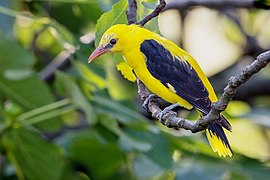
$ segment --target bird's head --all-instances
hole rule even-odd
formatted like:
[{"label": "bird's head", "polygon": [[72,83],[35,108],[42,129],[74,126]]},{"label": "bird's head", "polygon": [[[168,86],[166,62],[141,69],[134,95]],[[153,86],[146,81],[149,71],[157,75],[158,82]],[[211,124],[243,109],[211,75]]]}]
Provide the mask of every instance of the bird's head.
[{"label": "bird's head", "polygon": [[100,41],[99,45],[93,52],[90,56],[88,60],[88,64],[96,58],[108,52],[121,52],[124,47],[126,46],[125,41],[127,32],[129,32],[132,28],[132,26],[122,24],[118,24],[111,27],[104,33]]}]

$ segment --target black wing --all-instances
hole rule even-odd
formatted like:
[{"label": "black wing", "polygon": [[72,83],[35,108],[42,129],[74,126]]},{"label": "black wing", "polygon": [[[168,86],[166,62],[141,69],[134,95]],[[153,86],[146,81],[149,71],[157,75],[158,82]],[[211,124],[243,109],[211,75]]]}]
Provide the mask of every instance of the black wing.
[{"label": "black wing", "polygon": [[193,68],[188,62],[177,57],[173,57],[170,52],[161,45],[154,40],[145,40],[140,47],[141,52],[146,56],[146,64],[149,71],[155,78],[160,80],[163,85],[169,88],[169,84],[174,87],[177,94],[199,110],[204,114],[206,114],[210,111],[211,102],[209,98],[209,94],[207,90],[196,72]]}]

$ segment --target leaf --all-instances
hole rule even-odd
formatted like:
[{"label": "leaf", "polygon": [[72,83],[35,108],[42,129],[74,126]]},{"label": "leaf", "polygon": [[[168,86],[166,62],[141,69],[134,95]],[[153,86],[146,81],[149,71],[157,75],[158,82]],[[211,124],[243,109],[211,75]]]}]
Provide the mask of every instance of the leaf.
[{"label": "leaf", "polygon": [[251,107],[248,105],[249,104],[243,101],[239,101],[235,100],[233,102],[232,100],[226,109],[226,114],[227,112],[230,116],[235,117],[239,117],[244,115],[251,111]]},{"label": "leaf", "polygon": [[[33,109],[53,102],[54,99],[47,85],[39,79],[33,70],[33,66],[35,61],[31,54],[16,43],[3,37],[0,37],[0,93],[0,97],[4,97],[4,99],[12,100],[16,103],[21,106],[24,111]],[[51,119],[45,123],[39,123],[38,127],[51,131],[56,129],[60,123],[54,119]]]},{"label": "leaf", "polygon": [[[263,161],[268,159],[269,157],[269,139],[267,139],[267,135],[266,131],[267,129],[263,130],[265,129],[260,125],[248,120],[249,119],[242,119],[238,118],[231,122],[233,128],[233,132],[231,133],[226,133],[227,136],[230,141],[231,146],[233,150],[249,157],[260,159]],[[261,118],[256,116],[257,119]],[[252,147],[257,147],[255,148],[250,148]],[[267,119],[269,120],[268,116]]]},{"label": "leaf", "polygon": [[125,129],[125,131],[124,132],[130,136],[131,136],[140,140],[142,140],[148,142],[151,146],[152,148],[148,151],[147,151],[143,153],[160,167],[165,169],[169,169],[172,167],[173,163],[172,156],[171,152],[169,148],[169,145],[165,137],[160,133],[152,133],[148,131],[140,131],[140,133],[137,132],[132,129]]},{"label": "leaf", "polygon": [[[69,2],[67,3],[60,3],[54,0],[50,0],[50,15],[60,24],[66,27],[74,34],[80,34],[82,29],[89,25],[90,24],[97,21],[98,17],[100,17],[102,13],[99,6],[100,1],[88,0],[60,0],[63,2]],[[65,14],[65,16],[62,15]]]},{"label": "leaf", "polygon": [[[106,78],[108,82],[108,90],[111,97],[116,100],[122,100],[133,99],[137,96],[136,89],[136,84],[134,83],[129,82],[125,79],[123,77],[131,79],[135,82],[136,78],[130,67],[123,60],[122,63],[117,63],[117,68],[121,67],[121,71],[122,75],[117,70],[113,62],[114,61],[108,61],[105,65],[106,70],[107,74],[106,73]],[[122,64],[122,66],[120,65],[118,64]]]},{"label": "leaf", "polygon": [[120,166],[123,161],[123,155],[117,144],[108,142],[102,143],[97,139],[94,131],[87,131],[80,134],[77,138],[75,137],[71,142],[70,148],[68,151],[72,160],[76,162],[80,165],[87,168],[87,170],[93,177],[93,179],[107,179],[117,172],[117,170]]},{"label": "leaf", "polygon": [[135,158],[132,163],[132,167],[134,172],[134,174],[137,178],[138,179],[151,179],[161,173],[164,172],[164,168],[163,170],[161,167],[146,156],[142,155],[140,155]]},{"label": "leaf", "polygon": [[147,119],[140,114],[136,111],[115,101],[108,99],[98,96],[100,97],[95,96],[93,100],[95,103],[95,111],[101,114],[104,114],[117,119],[118,120],[122,123],[135,129],[146,130],[148,130],[152,132],[156,132],[159,130],[153,126],[147,123]]},{"label": "leaf", "polygon": [[10,131],[6,131],[3,135],[3,145],[7,152],[7,154],[10,160],[15,167],[17,174],[19,179],[24,179],[23,177],[30,180],[37,180],[35,179],[44,180],[50,179],[53,180],[59,180],[62,172],[63,165],[63,161],[62,156],[58,147],[54,145],[47,142],[40,138],[38,134],[24,129],[14,129]]},{"label": "leaf", "polygon": [[95,124],[97,120],[96,118],[96,114],[93,109],[91,105],[84,96],[78,86],[70,76],[66,74],[59,71],[56,74],[56,80],[55,85],[58,89],[58,91],[62,91],[63,92],[59,92],[66,96],[71,97],[73,102],[81,108],[86,115],[87,119],[87,121],[91,124]]},{"label": "leaf", "polygon": [[119,136],[119,143],[123,150],[124,149],[126,151],[130,151],[134,149],[138,150],[143,152],[148,151],[152,148],[150,144],[144,140],[143,139],[139,139],[133,136],[131,136],[127,133],[124,132],[119,126],[116,120],[112,118],[106,116],[100,120],[101,124],[108,129]]},{"label": "leaf", "polygon": [[0,65],[0,77],[4,70],[5,71],[10,69],[15,70],[29,70],[33,65],[35,61],[32,55],[16,43],[4,38],[2,34],[0,34],[0,60],[1,58]]},{"label": "leaf", "polygon": [[106,87],[106,83],[104,79],[90,70],[85,64],[79,62],[75,62],[75,66],[77,70],[83,78],[85,80],[89,83],[91,83],[95,85],[99,88],[102,89]]},{"label": "leaf", "polygon": [[[53,98],[47,86],[43,82],[39,80],[35,74],[29,77],[29,72],[34,73],[31,69],[35,62],[33,56],[17,44],[7,39],[0,37],[0,89],[3,95],[17,103],[21,105],[26,109],[30,109],[44,105],[53,101]],[[8,77],[9,79],[4,78]]]},{"label": "leaf", "polygon": [[128,7],[128,1],[126,0],[119,0],[118,2],[113,5],[112,10],[105,13],[98,19],[96,26],[95,45],[97,47],[102,36],[107,29],[113,25],[118,24],[127,24],[126,13],[126,11]]},{"label": "leaf", "polygon": [[[5,79],[0,76],[0,90],[4,96],[16,102],[21,105],[24,109],[31,109],[42,105],[52,101],[52,96],[50,95],[48,90],[46,86],[38,80],[36,76],[30,77],[32,78],[25,79],[21,81],[9,81]],[[42,94],[44,96],[39,96]]]},{"label": "leaf", "polygon": [[[147,0],[138,0],[137,5],[138,6],[137,15],[138,21],[139,21],[145,17],[147,15],[153,11],[153,9],[149,9],[143,5],[146,1]],[[145,28],[157,33],[161,33],[159,31],[158,21],[158,17],[156,17],[152,19],[144,26]]]},{"label": "leaf", "polygon": [[175,164],[176,175],[175,179],[185,179],[187,176],[190,179],[202,179],[213,180],[225,178],[232,179],[265,179],[265,180],[269,178],[270,169],[260,163],[258,160],[250,159],[240,155],[236,155],[238,156],[233,159],[229,159],[229,161],[225,159],[220,159],[219,157],[215,158],[205,158],[200,156],[184,157],[178,160]]},{"label": "leaf", "polygon": [[21,105],[24,109],[28,109],[29,110],[49,103],[53,101],[53,98],[47,86],[34,75],[31,77],[23,80],[17,81],[9,81],[0,76],[0,90],[3,94],[3,95],[17,103]]},{"label": "leaf", "polygon": [[33,75],[35,73],[32,70],[28,69],[18,69],[20,70],[16,69],[16,70],[9,69],[3,72],[5,73],[3,74],[6,79],[9,80],[13,81],[26,79],[27,78]]},{"label": "leaf", "polygon": [[243,116],[245,118],[251,119],[253,121],[262,126],[266,128],[270,128],[270,115],[269,108],[265,108],[261,107],[263,108],[253,108],[253,110]]}]

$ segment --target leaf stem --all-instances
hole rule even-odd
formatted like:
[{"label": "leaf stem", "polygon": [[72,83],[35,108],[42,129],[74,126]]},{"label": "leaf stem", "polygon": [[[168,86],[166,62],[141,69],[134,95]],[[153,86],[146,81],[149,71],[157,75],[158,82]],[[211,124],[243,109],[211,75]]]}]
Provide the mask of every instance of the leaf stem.
[{"label": "leaf stem", "polygon": [[48,119],[62,115],[69,112],[73,111],[79,107],[75,105],[70,105],[66,107],[60,109],[54,110],[48,113],[39,115],[39,116],[34,117],[20,122],[20,127],[24,127],[37,123],[41,122]]},{"label": "leaf stem", "polygon": [[67,98],[68,99],[65,99],[49,104],[32,110],[22,114],[19,116],[18,116],[17,120],[18,122],[23,121],[32,117],[52,110],[55,109],[71,104],[72,101],[71,100]]}]

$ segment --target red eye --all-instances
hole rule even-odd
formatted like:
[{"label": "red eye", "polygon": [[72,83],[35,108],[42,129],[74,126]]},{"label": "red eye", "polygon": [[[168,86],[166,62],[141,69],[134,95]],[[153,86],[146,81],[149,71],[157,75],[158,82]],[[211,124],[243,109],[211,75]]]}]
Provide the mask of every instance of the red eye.
[{"label": "red eye", "polygon": [[110,42],[111,45],[115,45],[117,41],[115,40],[117,39],[111,39]]}]

